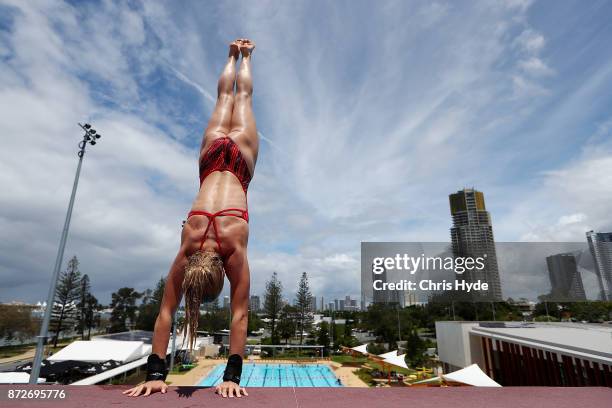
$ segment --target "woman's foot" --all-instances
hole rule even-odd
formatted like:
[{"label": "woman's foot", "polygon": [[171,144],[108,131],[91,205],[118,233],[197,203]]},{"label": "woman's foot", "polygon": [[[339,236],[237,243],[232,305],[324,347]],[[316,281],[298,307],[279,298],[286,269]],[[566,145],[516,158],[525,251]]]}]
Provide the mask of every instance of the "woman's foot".
[{"label": "woman's foot", "polygon": [[243,57],[249,57],[252,53],[255,48],[255,43],[248,39],[240,39],[235,42],[238,42],[239,44],[240,51]]},{"label": "woman's foot", "polygon": [[240,55],[240,48],[242,44],[242,43],[238,42],[241,40],[236,40],[229,44],[229,57],[233,57],[237,60]]}]

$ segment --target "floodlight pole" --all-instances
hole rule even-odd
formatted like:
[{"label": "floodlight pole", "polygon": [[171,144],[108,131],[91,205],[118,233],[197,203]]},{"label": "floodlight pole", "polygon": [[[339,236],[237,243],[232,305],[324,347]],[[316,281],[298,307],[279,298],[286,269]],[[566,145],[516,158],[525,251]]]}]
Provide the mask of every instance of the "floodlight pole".
[{"label": "floodlight pole", "polygon": [[82,125],[78,124],[85,132],[83,139],[79,144],[79,148],[78,155],[79,159],[64,225],[57,254],[47,298],[47,301],[42,322],[39,336],[37,336],[37,344],[35,357],[32,365],[29,384],[37,384],[39,374],[43,357],[44,349],[48,335],[48,330],[52,311],[56,288],[68,234],[74,203],[77,188],[85,150],[87,144],[96,145],[96,139],[102,137],[88,124]]},{"label": "floodlight pole", "polygon": [[171,353],[170,360],[170,366],[169,370],[171,373],[174,367],[174,363],[176,346],[176,327],[177,311],[175,311],[173,318],[172,325],[171,327],[172,333]]}]

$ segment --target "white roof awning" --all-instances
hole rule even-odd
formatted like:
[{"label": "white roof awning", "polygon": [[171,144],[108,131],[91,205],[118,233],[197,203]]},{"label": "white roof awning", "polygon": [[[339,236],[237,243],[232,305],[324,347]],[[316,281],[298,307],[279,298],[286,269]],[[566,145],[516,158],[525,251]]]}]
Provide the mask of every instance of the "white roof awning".
[{"label": "white roof awning", "polygon": [[[25,384],[29,383],[30,374],[26,372],[0,372],[0,384]],[[44,382],[46,380],[43,378],[38,378],[37,382],[40,383]]]},{"label": "white roof awning", "polygon": [[483,372],[476,363],[455,372],[443,375],[442,376],[445,381],[457,382],[474,386],[485,387],[501,387],[501,385],[494,381]]},{"label": "white roof awning", "polygon": [[388,357],[390,358],[385,358],[383,361],[392,365],[393,365],[408,369],[408,367],[405,362],[405,358],[406,354],[401,354],[403,355],[399,355]]},{"label": "white roof awning", "polygon": [[413,383],[413,385],[422,384],[443,382],[444,383],[452,382],[481,387],[503,387],[485,374],[476,363],[472,365],[451,373]]},{"label": "white roof awning", "polygon": [[367,347],[368,343],[353,347],[350,349],[353,350],[363,354],[368,354],[367,349]]},{"label": "white roof awning", "polygon": [[48,360],[54,362],[72,360],[96,363],[111,360],[122,362],[128,362],[136,360],[150,353],[151,350],[150,345],[146,345],[141,341],[125,341],[101,339],[94,341],[85,341],[79,340],[73,342],[48,358]]}]

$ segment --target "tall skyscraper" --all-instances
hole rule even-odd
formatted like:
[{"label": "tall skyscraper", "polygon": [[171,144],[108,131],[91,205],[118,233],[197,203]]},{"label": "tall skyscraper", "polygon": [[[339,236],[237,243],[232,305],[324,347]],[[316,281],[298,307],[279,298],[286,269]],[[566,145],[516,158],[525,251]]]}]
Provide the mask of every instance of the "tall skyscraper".
[{"label": "tall skyscraper", "polygon": [[607,301],[612,301],[612,232],[599,232],[589,231],[586,234],[590,250],[593,257],[600,290],[600,294],[599,299]]},{"label": "tall skyscraper", "polygon": [[[483,257],[485,266],[481,271],[475,269],[456,275],[456,280],[464,280],[471,283],[479,281],[488,283],[489,288],[487,292],[479,294],[484,299],[494,301],[502,301],[501,281],[500,281],[492,225],[490,215],[485,206],[484,196],[482,192],[467,188],[450,195],[449,194],[450,210],[454,225],[450,229],[453,254],[456,257]],[[471,299],[479,297],[476,293]]]},{"label": "tall skyscraper", "polygon": [[315,295],[311,296],[310,309],[311,312],[316,312],[317,310],[317,300]]},{"label": "tall skyscraper", "polygon": [[229,296],[224,296],[223,299],[223,308],[224,308],[228,309],[230,306],[230,300]]},{"label": "tall skyscraper", "polygon": [[578,270],[575,256],[570,253],[563,253],[561,254],[551,255],[546,258],[551,286],[550,300],[555,301],[565,301],[586,300],[586,297],[581,276]]},{"label": "tall skyscraper", "polygon": [[250,295],[250,303],[249,301],[250,310],[253,312],[259,312],[261,307],[260,301],[260,297],[256,295],[252,295],[251,297]]}]

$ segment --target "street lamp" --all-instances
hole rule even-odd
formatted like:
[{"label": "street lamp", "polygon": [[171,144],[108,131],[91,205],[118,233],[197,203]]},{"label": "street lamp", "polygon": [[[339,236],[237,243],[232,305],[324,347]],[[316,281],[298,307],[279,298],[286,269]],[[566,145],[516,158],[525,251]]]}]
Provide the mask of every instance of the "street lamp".
[{"label": "street lamp", "polygon": [[56,287],[65,247],[78,183],[83,158],[87,144],[95,145],[102,136],[88,123],[83,124],[78,123],[85,133],[82,141],[78,144],[79,150],[77,154],[79,159],[70,199],[58,250],[47,299],[47,306],[46,306],[39,336],[37,338],[37,345],[35,357],[32,366],[29,383],[36,384],[37,382],[43,357],[44,347],[47,339],[48,331],[52,309],[54,302]]}]

